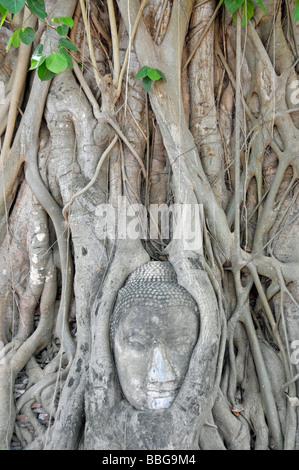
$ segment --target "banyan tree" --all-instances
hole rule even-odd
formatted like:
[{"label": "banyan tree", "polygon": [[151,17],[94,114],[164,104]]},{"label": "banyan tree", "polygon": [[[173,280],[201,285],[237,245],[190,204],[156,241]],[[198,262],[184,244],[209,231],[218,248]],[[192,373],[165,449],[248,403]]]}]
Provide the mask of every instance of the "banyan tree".
[{"label": "banyan tree", "polygon": [[[148,449],[233,449],[298,449],[299,280],[299,198],[298,194],[299,131],[299,17],[295,0],[236,1],[192,0],[0,0],[1,23],[0,36],[0,129],[1,133],[0,178],[0,449]],[[198,243],[190,243],[190,233]]]}]

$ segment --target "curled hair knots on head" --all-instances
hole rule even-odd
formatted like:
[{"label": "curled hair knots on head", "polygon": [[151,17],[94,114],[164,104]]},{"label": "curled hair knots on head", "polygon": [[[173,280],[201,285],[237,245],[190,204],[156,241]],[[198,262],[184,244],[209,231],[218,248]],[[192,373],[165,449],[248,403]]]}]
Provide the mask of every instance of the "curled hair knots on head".
[{"label": "curled hair knots on head", "polygon": [[127,313],[134,306],[142,307],[147,306],[161,309],[174,306],[179,307],[188,307],[193,308],[198,315],[199,313],[197,304],[188,291],[177,283],[177,276],[170,262],[151,261],[136,269],[127,279],[124,285],[119,291],[111,318],[111,337],[114,338],[115,329],[123,315]]}]

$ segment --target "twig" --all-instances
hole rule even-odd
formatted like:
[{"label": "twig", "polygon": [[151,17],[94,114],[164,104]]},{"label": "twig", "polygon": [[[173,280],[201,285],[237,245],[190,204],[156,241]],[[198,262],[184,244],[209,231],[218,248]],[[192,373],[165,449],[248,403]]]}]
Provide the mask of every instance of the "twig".
[{"label": "twig", "polygon": [[95,97],[86,81],[78,64],[75,60],[73,64],[73,69],[78,80],[83,90],[93,109],[94,116],[97,118],[101,113],[99,105]]},{"label": "twig", "polygon": [[106,158],[116,143],[118,139],[118,135],[115,135],[113,139],[109,145],[103,153],[99,161],[94,174],[90,182],[83,188],[74,195],[72,197],[69,202],[65,205],[62,211],[63,216],[66,221],[68,225],[68,221],[66,213],[67,211],[78,197],[82,195],[93,186],[97,179],[102,166]]},{"label": "twig", "polygon": [[97,18],[93,12],[91,12],[91,18],[99,34],[105,39],[109,46],[111,46],[111,40],[110,38],[105,31],[101,25]]},{"label": "twig", "polygon": [[143,10],[147,2],[147,0],[143,0],[137,15],[136,19],[129,42],[126,52],[126,53],[123,65],[120,73],[117,90],[117,96],[119,97],[121,93],[121,87],[123,78],[127,65],[130,52],[132,46],[137,30],[138,24],[140,20]]},{"label": "twig", "polygon": [[144,137],[145,141],[148,141],[148,137],[146,136],[138,122],[135,117],[129,105],[127,105],[127,107],[129,111],[130,115],[131,113],[132,119],[133,119],[136,126],[139,130],[143,137]]},{"label": "twig", "polygon": [[118,84],[120,72],[120,64],[119,43],[117,29],[113,0],[107,0],[109,16],[110,23],[110,27],[112,39],[113,59],[113,82],[114,86],[117,86]]},{"label": "twig", "polygon": [[104,120],[111,126],[126,145],[140,165],[141,167],[144,178],[146,178],[146,171],[142,160],[134,148],[130,143],[121,130],[116,122],[108,115],[101,112],[99,105],[96,100],[79,67],[75,62],[74,64],[74,70],[79,81],[83,89],[93,108],[94,115],[98,121]]},{"label": "twig", "polygon": [[299,373],[297,374],[290,380],[284,384],[283,385],[281,388],[281,391],[285,391],[285,390],[289,385],[293,383],[299,379]]},{"label": "twig", "polygon": [[101,91],[102,79],[102,78],[98,70],[96,59],[92,42],[90,28],[89,24],[84,0],[80,0],[80,3],[83,20],[88,42],[89,49],[91,61],[93,66],[95,79],[98,87]]},{"label": "twig", "polygon": [[144,164],[142,160],[134,148],[125,136],[121,130],[116,122],[109,116],[103,114],[103,118],[107,120],[106,121],[116,132],[126,145],[129,149],[141,167],[144,178],[146,178],[146,170],[144,166]]},{"label": "twig", "polygon": [[70,38],[71,42],[75,43],[76,35],[79,21],[81,10],[80,2],[78,2],[76,8],[73,18],[74,22],[74,24],[71,30],[70,34]]},{"label": "twig", "polygon": [[[216,42],[215,46],[217,55],[218,55],[226,71],[229,78],[234,89],[236,89],[236,82],[232,73],[224,56],[220,48],[218,43]],[[249,118],[253,124],[256,124],[257,120],[253,115],[247,103],[242,94],[242,103],[246,111],[246,113]]]}]

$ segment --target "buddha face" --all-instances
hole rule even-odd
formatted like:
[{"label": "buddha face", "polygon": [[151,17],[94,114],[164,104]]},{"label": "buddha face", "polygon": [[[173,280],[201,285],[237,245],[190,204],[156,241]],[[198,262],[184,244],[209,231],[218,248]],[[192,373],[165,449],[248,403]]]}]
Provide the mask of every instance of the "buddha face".
[{"label": "buddha face", "polygon": [[153,307],[139,306],[132,306],[129,311],[122,315],[116,330],[113,343],[114,355],[119,379],[122,390],[128,402],[138,410],[156,410],[168,408],[173,402],[177,394],[187,372],[192,352],[198,338],[199,330],[199,317],[194,308],[183,306],[182,308],[169,306],[162,309]]}]

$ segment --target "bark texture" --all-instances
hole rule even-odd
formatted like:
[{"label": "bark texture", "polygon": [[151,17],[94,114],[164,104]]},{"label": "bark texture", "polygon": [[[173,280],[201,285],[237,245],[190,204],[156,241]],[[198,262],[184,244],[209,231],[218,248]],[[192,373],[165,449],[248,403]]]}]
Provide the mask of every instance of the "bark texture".
[{"label": "bark texture", "polygon": [[[75,24],[69,35],[80,50],[73,55],[74,67],[42,83],[35,72],[27,73],[32,47],[24,45],[5,54],[6,42],[14,30],[8,20],[0,30],[0,127],[1,140],[0,174],[0,449],[170,449],[228,449],[232,450],[299,449],[298,409],[288,397],[298,397],[299,349],[298,140],[299,136],[298,77],[299,28],[294,18],[295,0],[280,3],[264,0],[266,14],[257,6],[253,18],[242,30],[227,11],[213,0],[203,2],[187,0],[115,1],[48,0],[46,6],[50,17],[73,16]],[[200,310],[200,334],[181,390],[171,408],[157,412],[136,411],[123,397],[116,372],[109,335],[110,319],[116,296],[129,274],[149,260],[168,260],[173,265],[179,282],[194,298]],[[151,239],[148,232],[141,240],[101,234],[104,203],[116,213],[114,235],[118,233],[125,196],[127,205],[142,204],[150,221],[149,204],[203,204],[203,250],[187,250],[176,237]],[[46,54],[56,47],[57,33],[29,16],[26,7],[22,14],[40,34]],[[166,79],[154,81],[148,94],[135,74],[145,65],[162,71]],[[127,210],[126,227],[132,221]]]}]

